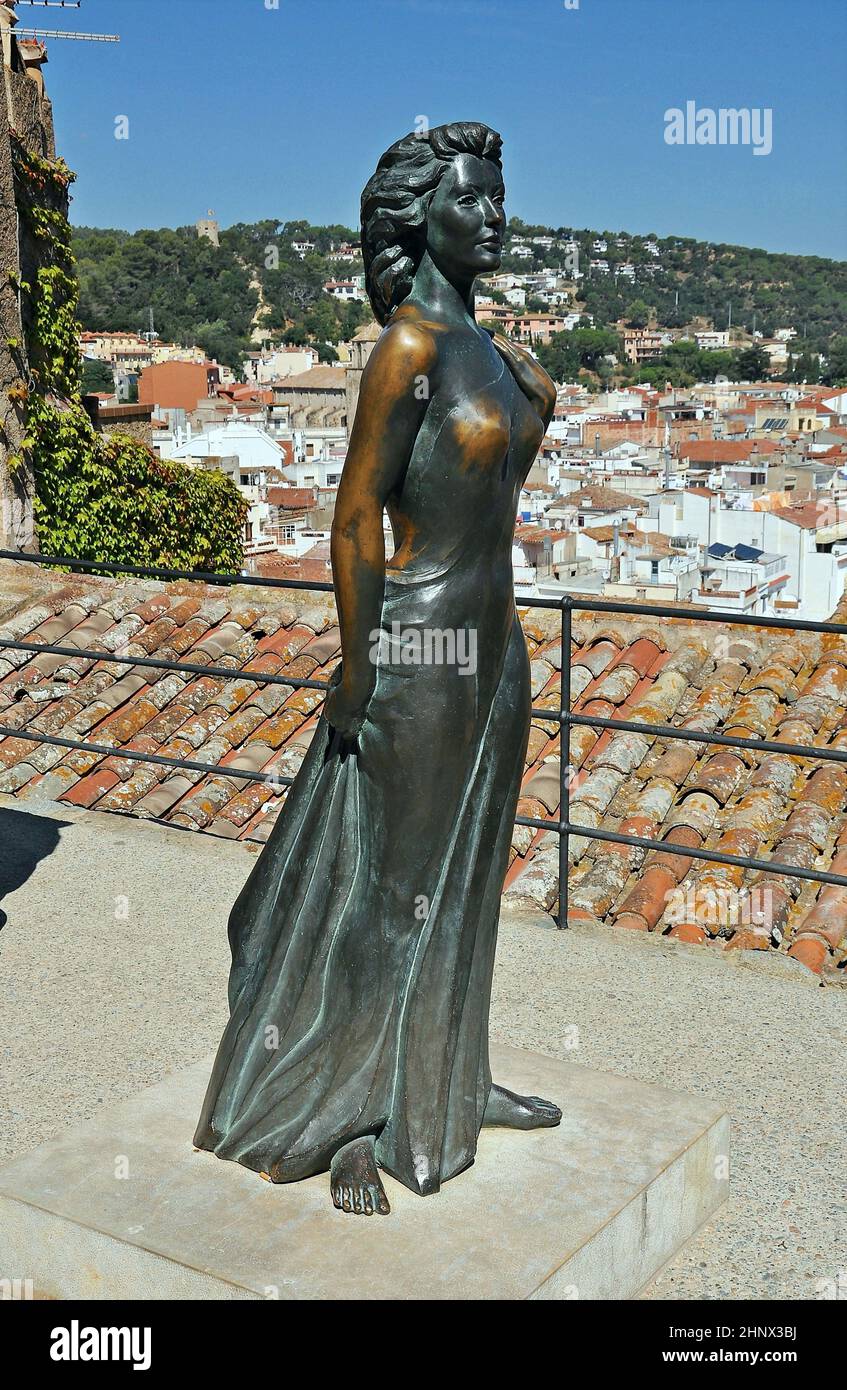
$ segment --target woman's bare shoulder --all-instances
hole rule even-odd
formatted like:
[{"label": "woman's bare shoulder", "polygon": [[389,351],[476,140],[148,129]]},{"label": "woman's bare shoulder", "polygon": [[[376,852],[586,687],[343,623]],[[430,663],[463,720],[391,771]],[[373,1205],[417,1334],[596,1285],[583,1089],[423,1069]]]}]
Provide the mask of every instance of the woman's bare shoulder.
[{"label": "woman's bare shoulder", "polygon": [[362,381],[362,395],[386,401],[410,388],[414,389],[420,377],[433,378],[438,370],[439,350],[437,337],[428,323],[408,315],[395,315],[382,331],[367,362]]},{"label": "woman's bare shoulder", "polygon": [[431,368],[437,363],[439,352],[439,341],[444,331],[442,326],[430,319],[415,306],[404,304],[395,312],[378,339],[377,349],[383,359],[403,358],[420,370]]}]

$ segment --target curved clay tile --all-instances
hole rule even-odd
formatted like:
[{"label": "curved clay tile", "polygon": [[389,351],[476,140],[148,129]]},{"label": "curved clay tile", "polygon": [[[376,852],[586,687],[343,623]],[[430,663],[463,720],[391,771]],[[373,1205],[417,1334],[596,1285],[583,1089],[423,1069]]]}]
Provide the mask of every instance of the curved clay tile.
[{"label": "curved clay tile", "polygon": [[[765,737],[771,728],[779,704],[778,697],[768,690],[757,690],[742,697],[733,711],[733,729],[740,728],[749,730],[747,737]],[[732,731],[727,728],[727,733]]]},{"label": "curved clay tile", "polygon": [[582,667],[589,671],[594,679],[600,675],[618,654],[619,647],[607,640],[601,640],[591,646],[576,653],[572,660],[572,669],[577,670]]},{"label": "curved clay tile", "polygon": [[784,806],[784,799],[779,793],[768,787],[762,787],[747,791],[732,809],[727,822],[727,829],[752,830],[761,835],[766,834],[777,820]]},{"label": "curved clay tile", "polygon": [[595,688],[592,692],[592,700],[600,700],[607,701],[614,705],[621,705],[629,698],[639,681],[638,671],[627,665],[616,665],[611,669],[602,675]]},{"label": "curved clay tile", "polygon": [[692,791],[673,807],[666,820],[665,824],[669,829],[684,826],[694,830],[704,839],[708,834],[719,810],[719,802],[706,792]]},{"label": "curved clay tile", "polygon": [[717,663],[710,683],[723,685],[734,694],[750,676],[746,667],[737,661],[722,660]]},{"label": "curved clay tile", "polygon": [[649,750],[649,739],[642,735],[627,731],[615,733],[610,740],[596,757],[592,755],[590,762],[592,767],[606,767],[614,769],[624,775],[628,775],[641,765]]},{"label": "curved clay tile", "polygon": [[724,806],[737,789],[744,775],[745,769],[743,762],[737,755],[727,750],[711,756],[688,785],[688,789],[703,791],[708,793]]},{"label": "curved clay tile", "polygon": [[603,766],[591,771],[572,797],[571,802],[572,810],[578,804],[591,806],[604,813],[624,782],[624,774],[611,767]]},{"label": "curved clay tile", "polygon": [[663,654],[662,649],[654,642],[644,637],[640,637],[621,652],[614,666],[624,665],[632,667],[641,678],[645,677],[656,664]]},{"label": "curved clay tile", "polygon": [[797,797],[798,804],[809,802],[821,807],[833,816],[843,811],[847,802],[847,768],[841,765],[828,763],[813,773]]},{"label": "curved clay tile", "polygon": [[796,697],[792,671],[787,666],[771,664],[760,671],[754,671],[744,683],[744,690],[749,692],[764,690],[772,692],[777,701],[784,701],[790,697]]},{"label": "curved clay tile", "polygon": [[681,741],[669,741],[656,762],[652,765],[651,772],[653,778],[666,780],[673,787],[674,792],[684,784],[699,756],[696,745]]}]

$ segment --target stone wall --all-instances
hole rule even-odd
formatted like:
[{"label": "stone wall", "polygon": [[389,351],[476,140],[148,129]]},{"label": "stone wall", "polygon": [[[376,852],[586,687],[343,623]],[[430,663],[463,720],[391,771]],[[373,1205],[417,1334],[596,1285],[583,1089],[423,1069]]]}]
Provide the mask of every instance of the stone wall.
[{"label": "stone wall", "polygon": [[[9,398],[9,389],[29,375],[24,346],[27,327],[27,305],[9,272],[31,284],[38,265],[38,252],[28,236],[21,238],[20,219],[16,209],[10,132],[15,131],[27,148],[45,158],[55,158],[52,106],[43,91],[39,60],[33,54],[34,45],[19,46],[13,35],[15,17],[6,5],[0,0],[0,47],[2,51],[3,79],[0,95],[0,549],[37,550],[33,519],[33,478],[23,467],[12,476],[8,467],[8,456],[18,454],[24,434],[24,405]],[[8,342],[10,338],[22,345],[14,350]]]},{"label": "stone wall", "polygon": [[150,447],[152,446],[152,406],[139,403],[126,403],[118,405],[102,405],[96,395],[83,396],[83,404],[94,428],[98,433],[104,435],[119,434],[133,438]]}]

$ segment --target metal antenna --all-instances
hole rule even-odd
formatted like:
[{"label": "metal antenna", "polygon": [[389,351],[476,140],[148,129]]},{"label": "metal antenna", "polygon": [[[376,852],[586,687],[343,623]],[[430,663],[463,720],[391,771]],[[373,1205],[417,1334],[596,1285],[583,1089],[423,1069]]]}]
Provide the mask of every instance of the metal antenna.
[{"label": "metal antenna", "polygon": [[[114,35],[52,30],[48,29],[15,27],[13,31],[16,38],[41,40],[49,38],[113,43],[120,41],[120,36]],[[81,0],[15,0],[15,5],[42,8],[80,8]]]},{"label": "metal antenna", "polygon": [[12,32],[16,38],[49,39],[62,39],[92,41],[112,43],[120,42],[120,36],[92,33],[60,31],[45,29],[23,28],[15,28]]}]

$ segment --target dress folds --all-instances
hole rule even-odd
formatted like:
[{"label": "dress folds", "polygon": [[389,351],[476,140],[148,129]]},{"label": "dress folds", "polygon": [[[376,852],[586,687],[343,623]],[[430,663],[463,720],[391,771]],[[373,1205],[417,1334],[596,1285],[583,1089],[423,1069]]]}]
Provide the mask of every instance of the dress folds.
[{"label": "dress folds", "polygon": [[[515,608],[511,556],[516,501],[524,471],[511,464],[493,475],[484,468],[457,470],[452,506],[444,509],[434,544],[416,565],[386,574],[375,688],[361,732],[353,743],[339,736],[323,715],[271,835],[233,908],[229,925],[232,965],[229,990],[230,1019],[221,1041],[195,1139],[197,1145],[286,1183],[327,1169],[337,1149],[361,1135],[374,1135],[379,1165],[417,1193],[428,1193],[472,1163],[490,1087],[488,1016],[500,901],[528,736],[530,700],[529,659]],[[428,489],[442,489],[433,442],[449,447],[454,410],[431,418],[408,487],[424,508]],[[404,635],[419,635],[416,660],[404,660]]]}]

